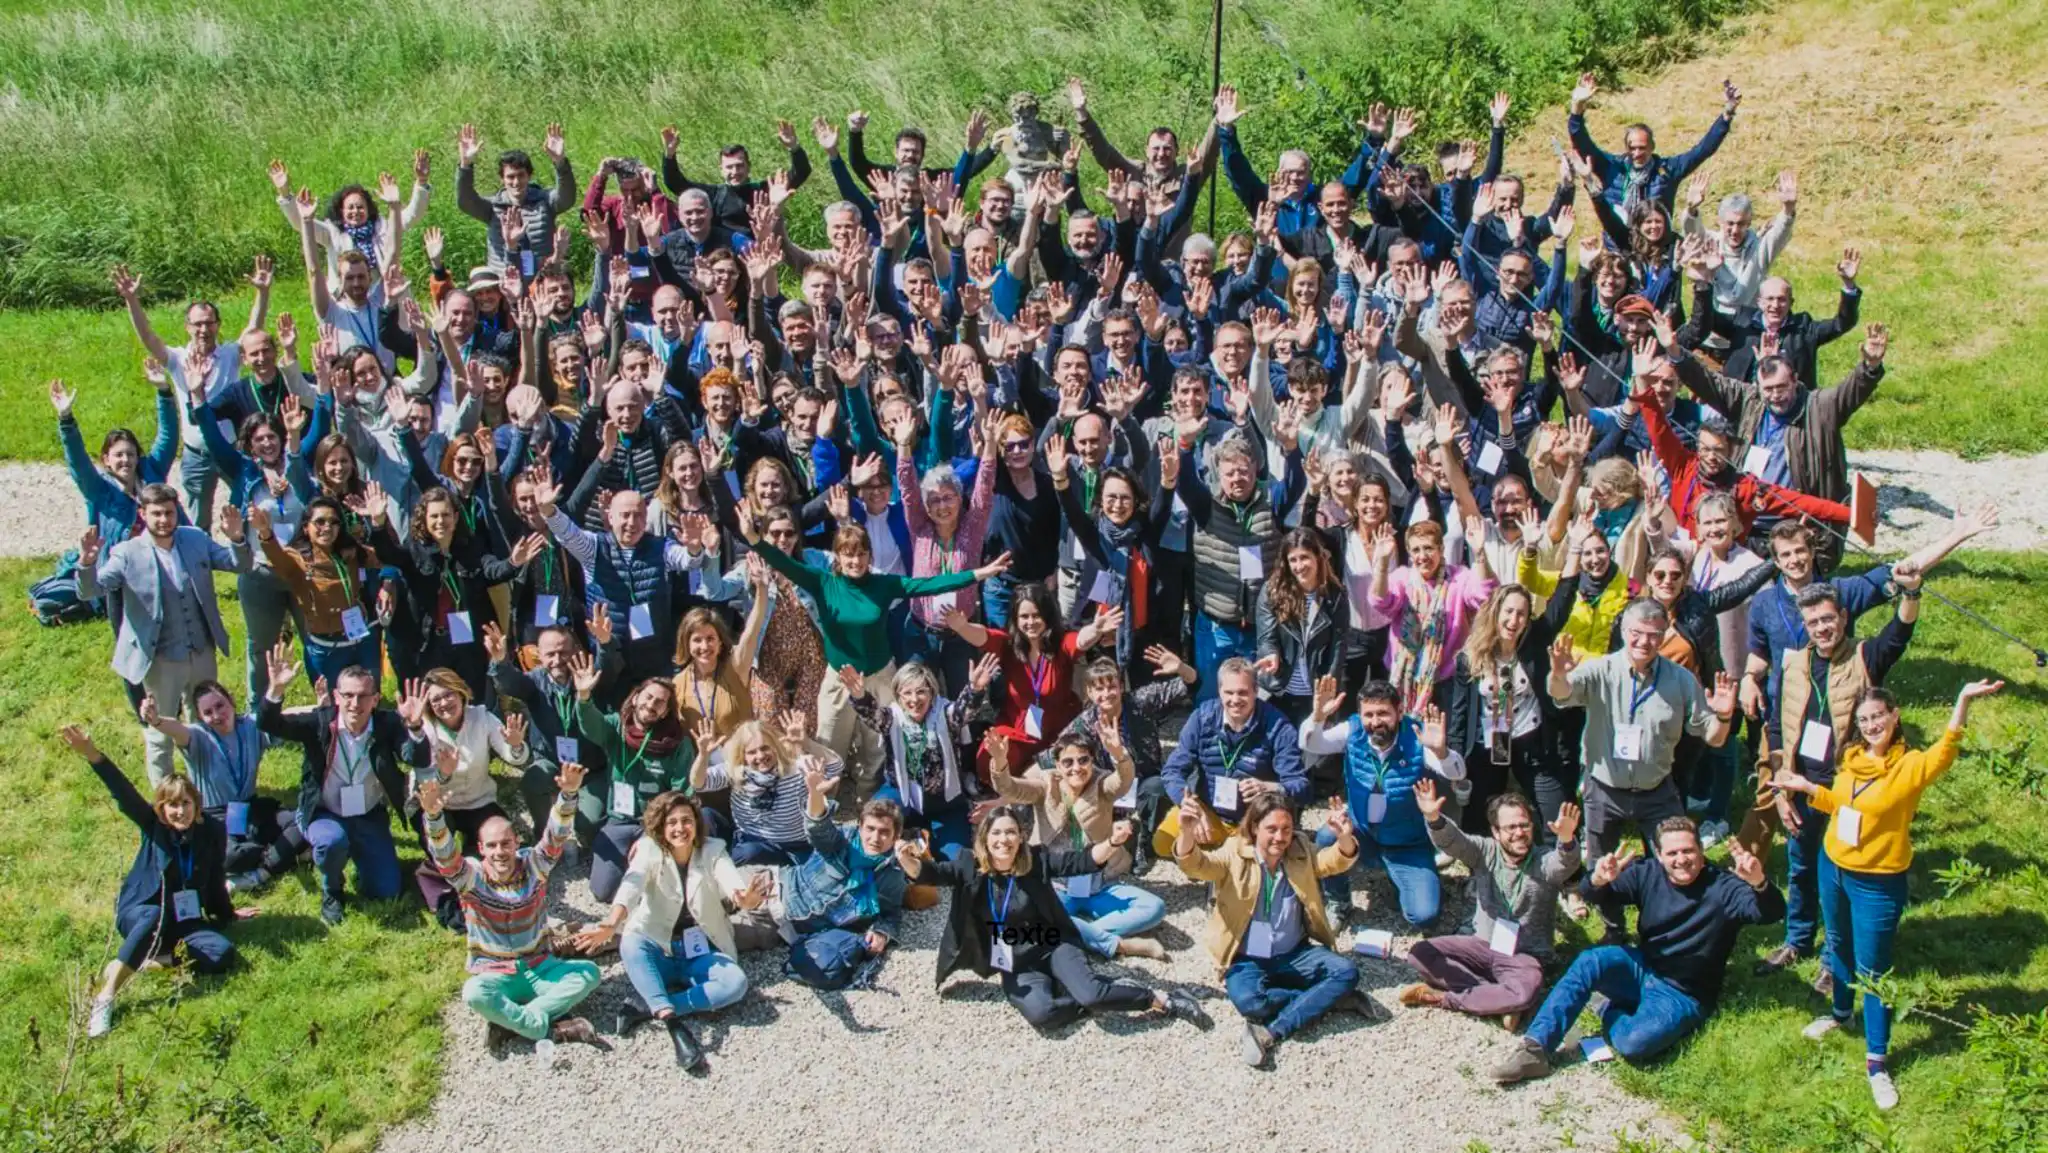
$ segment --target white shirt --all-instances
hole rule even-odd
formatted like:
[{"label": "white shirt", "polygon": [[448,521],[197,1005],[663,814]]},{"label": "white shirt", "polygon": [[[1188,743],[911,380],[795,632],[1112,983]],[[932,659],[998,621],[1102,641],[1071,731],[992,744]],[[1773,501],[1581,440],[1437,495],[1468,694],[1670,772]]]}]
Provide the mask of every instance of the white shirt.
[{"label": "white shirt", "polygon": [[[1731,545],[1727,560],[1717,560],[1704,544],[1696,550],[1691,567],[1690,584],[1695,591],[1704,593],[1733,583],[1766,563],[1760,556],[1740,545]],[[1723,668],[1738,676],[1747,661],[1750,601],[1746,601],[1719,614],[1717,619]]]},{"label": "white shirt", "polygon": [[896,539],[890,528],[889,519],[889,510],[886,506],[881,513],[870,513],[865,516],[865,527],[869,536],[872,556],[871,567],[877,572],[901,576],[909,576],[906,559],[899,550]]},{"label": "white shirt", "polygon": [[[460,732],[452,732],[431,718],[426,721],[426,734],[414,733],[415,740],[424,735],[435,748],[451,745],[457,750],[457,766],[453,776],[442,782],[446,808],[472,811],[496,800],[497,786],[489,771],[492,752],[509,767],[520,768],[527,763],[529,753],[526,745],[513,746],[507,742],[502,721],[481,706],[471,705],[466,707]],[[414,784],[440,778],[430,759],[428,766],[413,770]]]},{"label": "white shirt", "polygon": [[[183,445],[188,448],[208,452],[206,443],[198,427],[191,422],[191,413],[195,405],[191,383],[187,377],[185,365],[190,346],[168,348],[169,358],[166,368],[179,401]],[[217,347],[214,353],[214,367],[212,375],[201,383],[204,397],[210,399],[218,395],[217,391],[238,380],[241,368],[239,343],[226,343]],[[222,430],[231,443],[235,438],[235,430],[230,427]]]}]

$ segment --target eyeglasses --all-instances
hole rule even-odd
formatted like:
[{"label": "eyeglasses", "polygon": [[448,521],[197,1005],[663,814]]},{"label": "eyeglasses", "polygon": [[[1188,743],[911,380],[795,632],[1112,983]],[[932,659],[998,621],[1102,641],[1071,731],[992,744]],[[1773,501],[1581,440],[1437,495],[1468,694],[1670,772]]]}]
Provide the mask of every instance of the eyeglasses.
[{"label": "eyeglasses", "polygon": [[1650,580],[1663,582],[1682,580],[1684,573],[1669,571],[1652,571],[1649,575]]},{"label": "eyeglasses", "polygon": [[341,523],[338,519],[331,517],[316,517],[308,520],[306,524],[310,527],[335,527]]},{"label": "eyeglasses", "polygon": [[1035,447],[1030,440],[1008,440],[1003,443],[1004,451],[1013,453],[1018,452],[1029,452]]}]

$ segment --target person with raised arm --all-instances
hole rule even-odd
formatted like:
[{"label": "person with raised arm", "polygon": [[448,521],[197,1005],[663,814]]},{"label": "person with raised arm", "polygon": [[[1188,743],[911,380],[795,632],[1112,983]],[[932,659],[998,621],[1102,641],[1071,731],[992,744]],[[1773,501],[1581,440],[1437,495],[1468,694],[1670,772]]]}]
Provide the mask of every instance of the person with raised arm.
[{"label": "person with raised arm", "polygon": [[1298,730],[1274,704],[1258,700],[1254,667],[1244,658],[1229,658],[1216,671],[1218,698],[1198,704],[1185,723],[1162,774],[1166,794],[1175,807],[1154,832],[1154,853],[1162,858],[1172,854],[1189,798],[1204,816],[1195,842],[1205,848],[1219,844],[1237,830],[1251,800],[1269,793],[1281,793],[1297,805],[1308,799],[1312,787],[1302,763]]},{"label": "person with raised arm", "polygon": [[[1114,807],[1128,812],[1142,835],[1133,842],[1131,875],[1144,877],[1156,862],[1152,838],[1170,810],[1162,774],[1165,755],[1159,731],[1161,720],[1187,703],[1196,681],[1194,669],[1167,645],[1152,645],[1143,655],[1160,677],[1152,682],[1132,690],[1116,660],[1099,656],[1088,665],[1081,677],[1088,703],[1048,746],[1055,750],[1074,738],[1088,743],[1097,764],[1112,760],[1102,734],[1107,727],[1117,730],[1118,741],[1133,760],[1134,778],[1130,789],[1114,799]],[[1039,756],[1040,769],[1056,768],[1050,751]]]},{"label": "person with raised arm", "polygon": [[986,654],[970,668],[965,691],[953,699],[946,698],[938,674],[919,661],[899,667],[892,680],[892,701],[884,702],[867,692],[866,682],[852,666],[840,666],[839,675],[860,722],[879,735],[884,751],[876,797],[900,805],[903,826],[928,833],[940,856],[952,860],[969,850],[972,840],[972,811],[982,792],[972,769],[962,772],[961,757],[978,745],[974,730],[990,716],[986,697],[1000,667],[997,656]]},{"label": "person with raised arm", "polygon": [[59,437],[68,473],[84,502],[88,522],[98,529],[102,548],[111,548],[143,529],[139,500],[142,486],[166,483],[179,451],[178,409],[170,381],[159,361],[145,360],[144,374],[156,388],[157,431],[147,453],[133,430],[118,427],[107,430],[96,459],[88,451],[73,409],[79,394],[57,379],[49,382],[49,398],[57,416]]},{"label": "person with raised arm", "polygon": [[1624,152],[1618,155],[1605,152],[1593,142],[1585,121],[1586,109],[1599,90],[1598,77],[1589,72],[1582,74],[1571,94],[1567,127],[1572,149],[1583,157],[1601,187],[1596,195],[1624,214],[1636,203],[1654,203],[1670,210],[1681,182],[1717,151],[1731,127],[1742,98],[1739,89],[1728,80],[1723,81],[1724,108],[1694,148],[1672,157],[1657,155],[1654,136],[1648,124],[1630,124],[1624,131]]},{"label": "person with raised arm", "polygon": [[562,126],[551,122],[544,138],[544,150],[553,167],[557,186],[552,190],[533,182],[534,168],[531,157],[521,149],[506,150],[498,155],[499,190],[486,199],[476,191],[474,168],[482,142],[474,125],[463,124],[457,134],[458,181],[456,206],[465,214],[485,224],[490,268],[498,271],[515,264],[521,278],[532,279],[541,264],[552,258],[557,216],[577,211],[577,186],[566,150]]},{"label": "person with raised arm", "polygon": [[673,684],[663,677],[648,678],[632,688],[614,713],[603,710],[591,699],[601,679],[597,664],[587,651],[570,655],[566,666],[574,684],[576,700],[574,716],[579,746],[594,745],[601,750],[610,772],[596,783],[603,795],[587,810],[604,814],[592,837],[591,887],[598,900],[609,900],[628,866],[631,847],[643,829],[641,818],[650,800],[666,791],[692,792],[692,766],[700,750],[680,721]]},{"label": "person with raised arm", "polygon": [[225,865],[229,892],[256,890],[289,869],[308,846],[293,813],[255,791],[262,756],[275,741],[260,729],[256,712],[238,716],[228,690],[217,682],[206,681],[195,689],[197,724],[190,725],[160,714],[153,698],[145,695],[138,709],[144,723],[166,734],[179,749],[208,820],[219,821],[226,830]]},{"label": "person with raised arm", "polygon": [[[412,767],[414,788],[431,779],[441,785],[444,799],[444,822],[459,835],[464,853],[475,851],[483,824],[508,816],[497,801],[497,783],[489,771],[493,756],[515,770],[524,768],[531,757],[526,740],[529,718],[525,712],[512,712],[505,721],[474,700],[467,684],[451,670],[440,667],[406,683],[397,707],[409,737],[401,754]],[[453,927],[460,908],[453,894],[428,871],[418,875],[423,897],[445,926]],[[458,755],[446,764],[436,751],[452,747]],[[424,852],[427,840],[424,825],[414,822]]]},{"label": "person with raised arm", "polygon": [[67,725],[60,732],[68,746],[86,761],[142,838],[116,902],[116,928],[123,939],[116,956],[103,970],[99,989],[91,1003],[86,1036],[100,1038],[111,1030],[115,995],[146,962],[177,949],[199,974],[225,973],[240,957],[222,931],[238,919],[256,915],[255,908],[238,911],[232,905],[225,874],[226,835],[222,824],[205,818],[198,789],[187,776],[170,776],[155,786],[153,800],[146,800],[78,725]]}]

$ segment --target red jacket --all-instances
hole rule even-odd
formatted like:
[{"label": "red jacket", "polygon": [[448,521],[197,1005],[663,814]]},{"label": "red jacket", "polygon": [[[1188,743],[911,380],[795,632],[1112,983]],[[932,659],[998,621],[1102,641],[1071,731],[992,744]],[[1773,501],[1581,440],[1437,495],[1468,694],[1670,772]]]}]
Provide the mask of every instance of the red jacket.
[{"label": "red jacket", "polygon": [[1671,478],[1671,506],[1681,525],[1689,532],[1695,531],[1695,513],[1701,501],[1715,492],[1729,491],[1737,503],[1745,536],[1759,515],[1808,516],[1833,524],[1847,524],[1852,517],[1848,506],[1767,482],[1750,474],[1738,472],[1732,489],[1718,485],[1700,474],[1697,451],[1686,446],[1677,435],[1664,413],[1645,395],[1636,396],[1640,416],[1656,457]]}]

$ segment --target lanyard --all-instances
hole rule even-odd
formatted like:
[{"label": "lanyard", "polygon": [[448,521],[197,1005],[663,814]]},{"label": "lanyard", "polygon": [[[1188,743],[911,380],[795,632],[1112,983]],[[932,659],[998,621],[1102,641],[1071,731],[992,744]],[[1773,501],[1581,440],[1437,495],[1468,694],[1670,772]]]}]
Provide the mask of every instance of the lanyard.
[{"label": "lanyard", "polygon": [[1830,664],[1821,660],[1816,650],[1809,647],[1808,674],[1811,688],[1810,711],[1816,711],[1823,722],[1832,725],[1832,719],[1829,695]]},{"label": "lanyard", "polygon": [[1631,686],[1632,692],[1629,713],[1629,723],[1634,725],[1640,705],[1655,697],[1658,683],[1661,676],[1661,658],[1654,666],[1648,686],[1638,687],[1636,674],[1631,670]]},{"label": "lanyard", "polygon": [[476,497],[472,495],[462,501],[460,508],[460,513],[467,529],[472,536],[476,535],[477,529],[477,516],[475,507]]},{"label": "lanyard", "polygon": [[1034,701],[1042,705],[1043,690],[1049,687],[1052,669],[1049,657],[1040,657],[1027,667],[1027,677],[1034,697]]},{"label": "lanyard", "polygon": [[[351,757],[348,749],[349,741],[346,733],[342,733],[338,719],[335,728],[335,752],[332,759],[339,760],[343,785],[354,785],[360,780],[358,773],[366,758],[366,751],[359,751],[356,756]],[[367,729],[362,740],[366,750],[369,734]]]},{"label": "lanyard", "polygon": [[996,925],[1000,926],[1004,924],[1014,891],[1015,883],[1014,876],[1007,879],[1007,885],[1001,909],[997,909],[992,882],[988,888],[987,896],[992,919]]},{"label": "lanyard", "polygon": [[573,736],[576,729],[575,705],[570,693],[565,690],[553,696],[553,705],[563,736]]},{"label": "lanyard", "polygon": [[719,693],[719,684],[714,678],[711,682],[710,699],[708,705],[704,699],[703,688],[704,680],[693,675],[692,692],[693,698],[698,705],[698,711],[705,720],[712,720]]},{"label": "lanyard", "polygon": [[346,606],[356,604],[357,598],[352,581],[343,562],[338,554],[330,554],[330,559],[334,566],[343,594],[343,601]]},{"label": "lanyard", "polygon": [[1521,894],[1525,887],[1535,858],[1533,846],[1531,852],[1525,855],[1521,863],[1516,866],[1515,872],[1507,889],[1507,914],[1512,917]]},{"label": "lanyard", "polygon": [[230,772],[234,790],[238,794],[244,791],[242,787],[244,771],[243,758],[235,753],[231,753],[230,748],[240,748],[240,731],[238,722],[225,739],[218,734],[212,734],[216,744],[221,751],[222,758]]},{"label": "lanyard", "polygon": [[449,595],[456,611],[462,610],[464,600],[461,582],[456,577],[452,570],[452,557],[445,557],[441,573],[441,580]]},{"label": "lanyard", "polygon": [[1251,743],[1255,733],[1249,729],[1239,740],[1234,748],[1230,747],[1225,739],[1228,735],[1227,729],[1219,738],[1219,754],[1226,775],[1235,775],[1235,766]]},{"label": "lanyard", "polygon": [[1257,919],[1266,921],[1270,923],[1274,920],[1273,913],[1274,902],[1281,876],[1269,870],[1261,862],[1261,894]]},{"label": "lanyard", "polygon": [[630,776],[634,769],[643,762],[645,749],[651,737],[651,728],[644,732],[639,744],[634,751],[634,755],[627,761],[621,771],[621,776]]},{"label": "lanyard", "polygon": [[1241,507],[1235,502],[1225,501],[1226,505],[1231,511],[1236,521],[1244,532],[1249,533],[1253,502],[1247,502]]},{"label": "lanyard", "polygon": [[193,875],[193,869],[195,853],[189,839],[178,845],[177,852],[180,875],[180,889],[190,888]]},{"label": "lanyard", "polygon": [[1851,784],[1851,800],[1852,804],[1858,801],[1863,793],[1882,782],[1883,777],[1875,777],[1859,785]]}]

